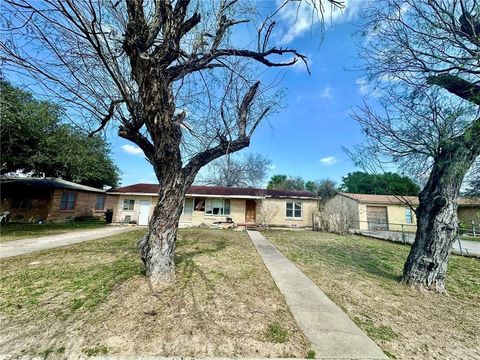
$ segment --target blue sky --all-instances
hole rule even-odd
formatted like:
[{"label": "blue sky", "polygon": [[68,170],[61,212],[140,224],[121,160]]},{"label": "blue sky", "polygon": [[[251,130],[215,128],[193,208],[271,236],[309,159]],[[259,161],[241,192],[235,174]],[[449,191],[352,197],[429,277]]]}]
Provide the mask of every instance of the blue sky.
[{"label": "blue sky", "polygon": [[[283,39],[288,45],[309,56],[310,74],[300,66],[288,70],[282,85],[287,89],[286,106],[281,112],[270,117],[257,131],[253,137],[249,148],[242,151],[261,153],[269,157],[272,161],[271,174],[285,174],[313,180],[323,178],[329,178],[340,183],[342,177],[356,168],[341,147],[349,148],[362,141],[362,135],[358,126],[350,116],[352,108],[362,103],[364,88],[359,82],[363,74],[354,70],[357,64],[355,41],[353,36],[359,22],[358,11],[363,1],[354,0],[350,4],[347,0],[347,10],[342,14],[333,14],[327,21],[324,40],[320,43],[317,27],[313,28],[302,18],[294,24],[287,24],[293,19],[285,18],[285,31]],[[156,182],[152,167],[143,157],[141,151],[127,141],[112,135],[109,139],[112,146],[113,157],[122,172],[122,186],[138,182]]]}]

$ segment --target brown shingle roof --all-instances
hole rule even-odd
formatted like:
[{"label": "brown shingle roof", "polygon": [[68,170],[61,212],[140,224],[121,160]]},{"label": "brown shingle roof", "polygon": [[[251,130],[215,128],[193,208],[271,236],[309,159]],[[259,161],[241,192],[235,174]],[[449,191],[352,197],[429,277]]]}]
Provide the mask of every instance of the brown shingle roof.
[{"label": "brown shingle roof", "polygon": [[[418,205],[419,201],[418,197],[414,196],[407,196],[383,195],[361,194],[347,193],[339,193],[342,195],[358,201],[361,203],[376,204],[382,204],[403,205],[407,202],[413,205]],[[457,204],[461,206],[480,206],[480,198],[458,198]]]},{"label": "brown shingle roof", "polygon": [[[243,196],[250,197],[263,197],[263,196],[279,198],[316,198],[317,194],[307,191],[278,190],[247,188],[224,187],[214,186],[199,186],[193,185],[187,191],[187,195],[227,196],[234,196],[239,197]],[[157,194],[159,189],[159,184],[150,184],[140,183],[109,190],[108,193],[127,193],[150,194]]]}]

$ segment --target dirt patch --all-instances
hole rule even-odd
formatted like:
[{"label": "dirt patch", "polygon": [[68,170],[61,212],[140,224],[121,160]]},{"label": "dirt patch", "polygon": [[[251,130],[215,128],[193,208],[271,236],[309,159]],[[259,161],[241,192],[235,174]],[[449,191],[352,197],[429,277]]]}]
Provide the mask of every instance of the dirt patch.
[{"label": "dirt patch", "polygon": [[[282,297],[246,235],[242,233],[225,230],[184,229],[180,231],[177,252],[177,282],[158,296],[153,296],[141,272],[134,244],[139,234],[122,234],[124,241],[114,244],[106,239],[72,246],[66,255],[59,249],[38,253],[34,260],[25,255],[15,260],[2,260],[2,285],[0,304],[2,328],[0,332],[0,352],[19,354],[48,354],[49,358],[105,353],[126,355],[153,354],[166,356],[305,357],[308,349],[308,342],[295,323]],[[56,267],[61,268],[65,259],[77,265],[84,264],[83,272],[60,275],[61,281],[51,281]],[[116,272],[100,272],[94,277],[84,274],[98,266],[110,267],[122,260],[122,266],[115,266],[119,272],[126,271],[128,276],[122,277]],[[269,331],[273,326],[283,336],[271,338]],[[23,292],[40,292],[43,294],[28,298]],[[14,281],[16,289],[3,285]],[[113,284],[106,279],[113,277],[119,280]],[[104,287],[108,288],[107,296],[103,297]],[[15,294],[24,294],[18,301]],[[37,277],[36,281],[30,281],[32,276]],[[27,270],[18,270],[25,265]],[[46,272],[44,265],[51,270]]]},{"label": "dirt patch", "polygon": [[357,236],[339,236],[330,234],[310,232],[299,232],[294,234],[284,231],[272,231],[263,234],[293,261],[375,341],[391,358],[408,359],[480,359],[480,324],[479,320],[480,286],[480,260],[455,256],[451,257],[446,285],[450,296],[420,292],[398,283],[402,272],[403,265],[410,247]]}]

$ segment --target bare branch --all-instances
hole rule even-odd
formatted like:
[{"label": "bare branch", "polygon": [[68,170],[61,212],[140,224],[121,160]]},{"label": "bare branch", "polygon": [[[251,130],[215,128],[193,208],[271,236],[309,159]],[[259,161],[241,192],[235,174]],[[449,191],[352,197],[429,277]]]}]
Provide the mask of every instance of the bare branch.
[{"label": "bare branch", "polygon": [[470,102],[480,105],[480,85],[474,84],[468,81],[464,80],[459,77],[453,75],[447,74],[443,74],[439,75],[432,75],[427,78],[427,83],[431,85],[436,85],[441,87],[453,94],[458,96]]}]

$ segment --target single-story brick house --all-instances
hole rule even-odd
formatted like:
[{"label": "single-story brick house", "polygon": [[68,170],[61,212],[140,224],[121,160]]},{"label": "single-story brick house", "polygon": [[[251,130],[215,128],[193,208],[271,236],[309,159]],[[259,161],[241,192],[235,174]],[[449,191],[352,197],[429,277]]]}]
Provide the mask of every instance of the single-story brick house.
[{"label": "single-story brick house", "polygon": [[[300,227],[312,227],[312,214],[317,208],[317,195],[307,191],[295,191],[207,186],[190,186],[185,197],[183,211],[180,220],[181,225],[190,225],[211,224],[215,222],[222,222],[230,218],[237,224],[241,226],[247,224],[263,224],[273,226]],[[140,225],[147,225],[157,201],[159,188],[157,184],[136,184],[128,186],[112,189],[107,192],[107,207],[113,208],[113,222],[134,222]]]},{"label": "single-story brick house", "polygon": [[[414,211],[411,209],[417,207],[419,203],[418,197],[412,196],[399,197],[392,195],[377,195],[345,193],[339,193],[328,201],[326,205],[331,213],[338,209],[342,209],[342,211],[348,211],[352,218],[354,223],[354,228],[362,230],[383,230],[398,231],[402,230],[409,231],[416,231],[416,219]],[[462,226],[469,227],[473,220],[477,226],[480,224],[480,198],[459,198],[457,203],[458,205],[458,216]]]},{"label": "single-story brick house", "polygon": [[9,211],[8,221],[13,222],[61,222],[83,217],[92,217],[103,218],[104,214],[106,199],[106,191],[104,190],[78,184],[65,180],[54,178],[4,178],[0,180],[1,200],[1,212]]}]

